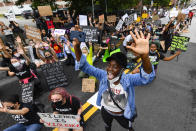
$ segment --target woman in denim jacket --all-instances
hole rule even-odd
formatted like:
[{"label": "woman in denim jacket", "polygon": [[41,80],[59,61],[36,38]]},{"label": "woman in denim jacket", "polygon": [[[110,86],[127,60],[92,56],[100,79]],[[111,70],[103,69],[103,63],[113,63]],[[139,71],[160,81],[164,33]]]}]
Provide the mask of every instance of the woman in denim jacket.
[{"label": "woman in denim jacket", "polygon": [[149,54],[149,43],[150,33],[146,38],[142,32],[139,33],[135,29],[135,36],[132,31],[130,33],[136,44],[136,47],[127,46],[127,48],[140,55],[142,59],[143,64],[140,70],[140,73],[136,74],[123,74],[123,71],[126,67],[127,61],[126,57],[123,53],[119,52],[112,55],[111,57],[107,58],[108,63],[106,71],[101,69],[96,68],[90,65],[86,62],[86,58],[82,54],[79,41],[75,38],[73,42],[74,47],[76,56],[76,63],[75,67],[77,71],[79,69],[86,73],[97,78],[100,82],[100,84],[96,104],[102,107],[101,110],[102,117],[105,124],[106,131],[111,131],[112,119],[116,119],[121,126],[131,131],[133,131],[132,127],[131,122],[133,118],[136,114],[135,101],[135,95],[134,86],[138,86],[147,84],[154,79],[155,75],[153,67],[150,62],[148,54]]}]

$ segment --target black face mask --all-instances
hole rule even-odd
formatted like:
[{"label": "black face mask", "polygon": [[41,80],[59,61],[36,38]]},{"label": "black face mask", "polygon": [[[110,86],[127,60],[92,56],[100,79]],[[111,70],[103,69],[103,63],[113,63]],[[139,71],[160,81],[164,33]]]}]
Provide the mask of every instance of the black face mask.
[{"label": "black face mask", "polygon": [[61,101],[53,102],[51,103],[57,107],[60,107],[62,104],[63,103],[62,100]]},{"label": "black face mask", "polygon": [[8,107],[9,110],[15,110],[15,107],[13,105],[12,107]]},{"label": "black face mask", "polygon": [[49,60],[50,59],[52,59],[52,56],[46,56],[48,57],[44,57]]}]

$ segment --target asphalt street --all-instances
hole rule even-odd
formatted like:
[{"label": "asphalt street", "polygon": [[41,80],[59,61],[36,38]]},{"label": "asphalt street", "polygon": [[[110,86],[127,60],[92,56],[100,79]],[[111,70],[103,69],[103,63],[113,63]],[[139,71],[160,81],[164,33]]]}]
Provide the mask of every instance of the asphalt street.
[{"label": "asphalt street", "polygon": [[[135,87],[136,97],[136,103],[138,114],[138,116],[133,125],[136,131],[195,131],[196,129],[196,76],[196,50],[196,18],[194,18],[188,34],[183,34],[191,38],[189,46],[187,51],[182,53],[179,57],[169,62],[161,61],[159,65],[156,79],[150,84],[146,86],[139,87]],[[83,105],[94,93],[83,93],[81,90],[81,79],[77,78],[78,72],[74,71],[73,67],[67,66],[66,65],[65,69],[71,83],[66,89],[72,94],[80,98]],[[0,72],[0,95],[3,93],[9,93],[18,92],[18,86],[16,77],[9,78],[5,76],[7,74],[4,72]],[[85,131],[104,131],[104,124],[99,109],[86,123]],[[13,120],[8,116],[10,115],[0,113],[0,131],[13,124],[14,124]],[[48,92],[45,92],[40,98],[42,102],[46,105],[45,109],[49,112],[51,111],[50,105],[48,101]],[[112,131],[126,131],[114,120],[113,124]],[[102,63],[96,64],[96,66],[100,67],[104,67]],[[43,131],[50,131],[50,128],[44,128]],[[169,53],[165,55],[169,56]]]}]

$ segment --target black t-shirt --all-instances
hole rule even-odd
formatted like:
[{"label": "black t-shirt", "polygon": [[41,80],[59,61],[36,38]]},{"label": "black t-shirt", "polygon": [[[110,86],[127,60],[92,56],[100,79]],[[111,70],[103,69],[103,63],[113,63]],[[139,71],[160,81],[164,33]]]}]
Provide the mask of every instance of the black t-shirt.
[{"label": "black t-shirt", "polygon": [[57,107],[54,105],[52,105],[53,111],[56,112],[61,113],[59,114],[64,114],[77,115],[78,111],[81,106],[79,99],[73,96],[70,97],[72,98],[68,97],[70,98],[66,98],[66,103],[65,104],[60,106],[61,107]]},{"label": "black t-shirt", "polygon": [[154,65],[154,69],[158,69],[157,68],[160,58],[162,61],[165,57],[163,54],[157,51],[155,52],[157,53],[151,53],[150,51],[149,56],[150,60],[152,65]]},{"label": "black t-shirt", "polygon": [[40,124],[39,120],[40,120],[39,116],[37,114],[38,110],[36,106],[34,105],[20,103],[20,105],[19,110],[23,108],[28,108],[29,110],[29,112],[27,114],[23,115],[11,115],[13,119],[17,122],[21,124],[27,125],[34,124]]},{"label": "black t-shirt", "polygon": [[25,64],[27,63],[24,63],[22,69],[21,70],[17,70],[11,63],[9,67],[9,68],[12,73],[13,71],[20,80],[23,79],[27,78],[32,76],[30,69],[30,67]]}]

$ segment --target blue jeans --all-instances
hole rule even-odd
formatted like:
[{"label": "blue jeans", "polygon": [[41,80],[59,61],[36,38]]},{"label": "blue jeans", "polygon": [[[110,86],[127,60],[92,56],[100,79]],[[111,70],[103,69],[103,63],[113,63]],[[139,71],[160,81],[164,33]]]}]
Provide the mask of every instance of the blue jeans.
[{"label": "blue jeans", "polygon": [[42,127],[42,125],[40,124],[32,124],[27,126],[22,124],[18,124],[20,123],[16,124],[3,130],[4,131],[40,131]]}]

